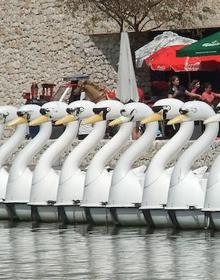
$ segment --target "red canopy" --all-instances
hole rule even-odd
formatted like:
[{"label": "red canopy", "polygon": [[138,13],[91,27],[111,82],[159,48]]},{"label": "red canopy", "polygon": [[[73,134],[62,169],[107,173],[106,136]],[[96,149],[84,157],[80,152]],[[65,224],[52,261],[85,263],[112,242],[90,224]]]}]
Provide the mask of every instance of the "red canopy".
[{"label": "red canopy", "polygon": [[186,46],[184,45],[177,45],[173,46],[170,46],[162,48],[155,52],[151,55],[145,59],[145,63],[153,70],[162,71],[169,71],[173,69],[175,72],[188,71],[213,71],[219,69],[220,69],[220,56],[211,56],[189,57],[176,57],[176,51]]}]

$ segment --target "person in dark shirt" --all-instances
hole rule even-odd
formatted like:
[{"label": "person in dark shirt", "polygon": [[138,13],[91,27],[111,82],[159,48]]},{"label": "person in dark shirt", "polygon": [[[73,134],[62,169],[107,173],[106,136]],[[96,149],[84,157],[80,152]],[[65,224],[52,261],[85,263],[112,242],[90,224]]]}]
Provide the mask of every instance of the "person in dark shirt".
[{"label": "person in dark shirt", "polygon": [[189,93],[184,87],[180,85],[180,81],[178,77],[176,76],[172,76],[169,83],[168,96],[168,98],[176,98],[184,102],[190,101],[189,100]]},{"label": "person in dark shirt", "polygon": [[71,93],[69,98],[68,103],[69,104],[75,101],[80,100],[80,98],[81,90],[79,86],[78,88],[78,81],[73,81],[71,82],[72,88]]},{"label": "person in dark shirt", "polygon": [[[176,76],[172,76],[169,82],[168,94],[168,98],[175,98],[185,102],[189,101],[188,91],[182,86],[180,85],[180,81],[178,77]],[[161,130],[163,137],[163,139],[169,139],[175,135],[179,128],[179,124],[177,125],[171,126],[167,126],[167,120],[164,121],[164,122],[160,124],[161,126]]]}]

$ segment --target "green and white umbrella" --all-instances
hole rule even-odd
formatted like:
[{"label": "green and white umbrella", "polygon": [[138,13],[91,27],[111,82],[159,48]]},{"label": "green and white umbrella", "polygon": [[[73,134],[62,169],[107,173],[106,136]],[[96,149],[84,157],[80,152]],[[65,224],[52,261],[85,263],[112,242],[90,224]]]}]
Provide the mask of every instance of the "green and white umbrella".
[{"label": "green and white umbrella", "polygon": [[185,47],[184,47],[176,52],[176,56],[179,57],[183,57],[187,56],[191,57],[196,56],[205,56],[220,55],[220,32],[217,32],[194,43]]}]

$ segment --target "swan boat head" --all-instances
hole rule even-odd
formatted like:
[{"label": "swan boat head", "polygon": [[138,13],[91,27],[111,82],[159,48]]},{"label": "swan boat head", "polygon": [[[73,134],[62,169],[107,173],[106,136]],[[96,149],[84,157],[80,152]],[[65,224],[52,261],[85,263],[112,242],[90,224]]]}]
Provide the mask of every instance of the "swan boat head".
[{"label": "swan boat head", "polygon": [[203,122],[205,124],[216,122],[220,122],[220,103],[216,106],[215,110],[216,114],[215,115],[210,117]]},{"label": "swan boat head", "polygon": [[214,111],[211,106],[206,103],[202,101],[191,101],[184,103],[179,110],[180,115],[179,115],[172,119],[168,122],[168,125],[171,125],[184,122],[191,121],[195,121],[199,120],[203,121],[210,117],[214,115]]},{"label": "swan boat head", "polygon": [[74,121],[81,121],[94,115],[93,110],[95,103],[92,102],[87,100],[78,100],[80,101],[75,101],[69,104],[67,107],[65,116],[57,120],[55,124],[58,125],[64,124],[62,125],[64,125]]},{"label": "swan boat head", "polygon": [[40,111],[41,107],[38,105],[32,104],[28,104],[20,107],[17,112],[17,117],[8,122],[7,125],[8,127],[15,126],[22,124],[26,124],[30,122],[40,116]]},{"label": "swan boat head", "polygon": [[147,105],[143,103],[137,102],[133,102],[124,105],[120,112],[121,115],[122,116],[118,118],[109,123],[109,126],[112,126],[119,125],[126,122],[134,122],[139,121],[151,115],[152,115],[153,112],[151,108]]},{"label": "swan boat head", "polygon": [[121,113],[120,113],[123,108],[124,104],[116,100],[103,100],[105,101],[101,101],[96,104],[93,109],[93,116],[83,120],[82,123],[83,124],[93,124],[97,122],[102,121],[113,120],[121,116]]},{"label": "swan boat head", "polygon": [[16,118],[17,114],[17,108],[13,107],[15,106],[8,105],[4,105],[6,106],[1,106],[0,109],[0,124],[6,124]]},{"label": "swan boat head", "polygon": [[28,124],[31,126],[33,126],[40,125],[40,124],[52,121],[56,121],[66,115],[67,104],[63,102],[57,101],[53,101],[51,102],[45,103],[40,109],[40,113],[41,115],[34,119]]},{"label": "swan boat head", "polygon": [[156,101],[152,107],[152,111],[153,109],[154,113],[142,119],[140,123],[145,124],[156,121],[161,121],[168,120],[172,119],[178,115],[179,115],[179,110],[184,103],[181,101],[177,99],[171,98],[167,98],[159,100],[157,102]]}]

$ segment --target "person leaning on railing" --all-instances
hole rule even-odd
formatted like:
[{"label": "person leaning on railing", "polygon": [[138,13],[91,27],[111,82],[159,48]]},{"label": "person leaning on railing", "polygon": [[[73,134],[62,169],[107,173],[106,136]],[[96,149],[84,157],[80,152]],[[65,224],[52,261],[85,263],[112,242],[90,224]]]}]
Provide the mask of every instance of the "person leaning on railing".
[{"label": "person leaning on railing", "polygon": [[169,83],[168,94],[168,98],[175,98],[180,100],[184,102],[188,101],[189,100],[188,95],[188,93],[186,89],[181,84],[180,86],[180,81],[178,77],[176,76],[172,76],[170,79]]},{"label": "person leaning on railing", "polygon": [[212,87],[211,83],[207,82],[204,87],[204,92],[202,94],[202,101],[203,101],[209,104],[210,105],[214,105],[214,103],[218,100],[219,102],[220,97],[220,93],[216,93],[212,91]]},{"label": "person leaning on railing", "polygon": [[180,85],[180,81],[178,77],[176,76],[172,76],[169,82],[168,97],[169,98],[175,98],[180,100],[184,102],[186,102],[190,100],[201,100],[201,94],[200,96],[197,92],[197,86],[201,86],[200,85],[198,80],[194,80],[191,85],[189,92],[184,86]]},{"label": "person leaning on railing", "polygon": [[200,82],[199,80],[193,80],[190,84],[188,94],[189,98],[191,101],[194,100],[201,100],[201,92],[202,94]]}]

